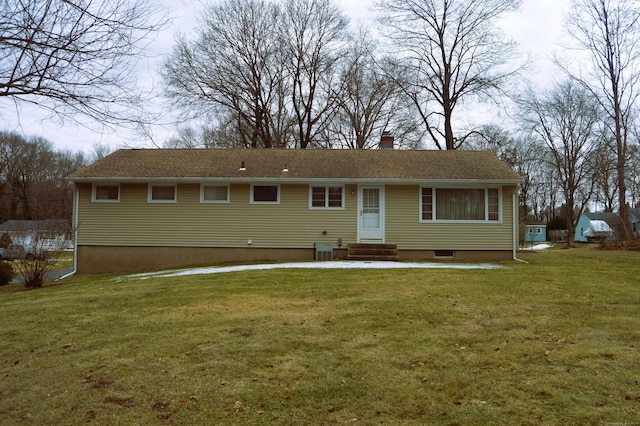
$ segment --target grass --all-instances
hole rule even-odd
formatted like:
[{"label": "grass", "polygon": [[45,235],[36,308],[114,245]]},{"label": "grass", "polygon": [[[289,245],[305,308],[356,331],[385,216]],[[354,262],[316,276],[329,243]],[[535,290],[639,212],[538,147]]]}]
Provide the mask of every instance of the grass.
[{"label": "grass", "polygon": [[640,420],[640,299],[638,253],[607,251],[585,248],[521,254],[528,264],[512,262],[497,270],[276,270],[118,282],[108,276],[79,276],[27,292],[20,284],[0,287],[1,336],[0,343],[0,424],[72,424],[121,425],[262,424],[313,425],[331,424],[480,425],[637,424]]}]

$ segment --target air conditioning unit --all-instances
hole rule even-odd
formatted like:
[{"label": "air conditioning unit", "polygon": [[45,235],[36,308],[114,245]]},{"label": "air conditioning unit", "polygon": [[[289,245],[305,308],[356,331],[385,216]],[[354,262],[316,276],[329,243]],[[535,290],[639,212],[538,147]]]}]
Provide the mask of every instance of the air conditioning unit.
[{"label": "air conditioning unit", "polygon": [[333,261],[333,244],[329,243],[315,243],[315,261]]}]

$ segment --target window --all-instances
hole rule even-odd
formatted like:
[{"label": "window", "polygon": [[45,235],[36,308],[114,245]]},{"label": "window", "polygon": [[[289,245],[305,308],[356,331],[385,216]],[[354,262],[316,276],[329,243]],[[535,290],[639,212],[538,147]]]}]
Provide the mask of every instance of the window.
[{"label": "window", "polygon": [[454,252],[453,250],[435,250],[434,253],[434,257],[437,258],[454,258],[455,253]]},{"label": "window", "polygon": [[251,203],[272,203],[274,204],[279,203],[279,185],[252,185],[251,199]]},{"label": "window", "polygon": [[310,203],[310,208],[317,209],[343,209],[343,196],[344,192],[342,186],[311,186]]},{"label": "window", "polygon": [[422,221],[500,221],[500,202],[499,189],[495,188],[421,188],[421,214],[420,216]]},{"label": "window", "polygon": [[499,192],[497,188],[492,188],[487,190],[488,198],[488,221],[499,221]]},{"label": "window", "polygon": [[433,188],[422,188],[422,220],[433,220]]},{"label": "window", "polygon": [[207,185],[203,184],[201,187],[201,203],[229,203],[229,185]]},{"label": "window", "polygon": [[148,202],[176,202],[176,185],[158,185],[150,184],[149,187]]},{"label": "window", "polygon": [[119,184],[97,184],[93,186],[93,201],[100,202],[119,202]]}]

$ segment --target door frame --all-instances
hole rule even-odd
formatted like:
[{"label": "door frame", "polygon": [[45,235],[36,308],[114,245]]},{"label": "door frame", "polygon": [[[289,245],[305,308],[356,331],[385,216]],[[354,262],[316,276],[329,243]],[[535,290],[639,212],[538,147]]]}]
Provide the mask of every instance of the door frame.
[{"label": "door frame", "polygon": [[[357,230],[357,239],[359,243],[365,243],[369,242],[374,243],[385,243],[385,185],[373,184],[363,184],[358,186],[358,197]],[[379,189],[379,209],[380,207],[379,216],[380,224],[379,233],[379,237],[371,238],[363,238],[362,234],[363,226],[363,190],[371,188]]]}]

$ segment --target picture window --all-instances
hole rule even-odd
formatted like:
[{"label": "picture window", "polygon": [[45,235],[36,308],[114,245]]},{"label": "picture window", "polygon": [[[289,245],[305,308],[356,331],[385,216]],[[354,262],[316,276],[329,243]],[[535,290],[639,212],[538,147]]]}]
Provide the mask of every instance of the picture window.
[{"label": "picture window", "polygon": [[422,187],[421,192],[421,210],[420,217],[422,221],[463,221],[467,222],[500,221],[500,193],[498,188],[434,188]]}]

